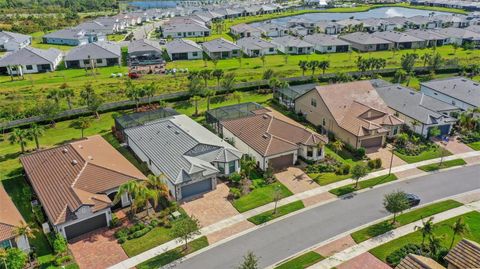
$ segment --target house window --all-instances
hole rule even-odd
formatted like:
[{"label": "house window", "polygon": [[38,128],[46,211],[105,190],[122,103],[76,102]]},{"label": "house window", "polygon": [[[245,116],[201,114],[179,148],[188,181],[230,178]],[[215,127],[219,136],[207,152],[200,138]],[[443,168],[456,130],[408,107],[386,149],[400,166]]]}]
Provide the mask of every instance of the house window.
[{"label": "house window", "polygon": [[83,60],[83,63],[86,65],[90,64],[90,60]]},{"label": "house window", "polygon": [[315,98],[314,100],[312,97],[311,102],[311,106],[316,107],[317,107],[317,103]]},{"label": "house window", "polygon": [[0,248],[6,249],[11,247],[11,244],[9,240],[3,240],[5,241],[0,241]]},{"label": "house window", "polygon": [[274,52],[274,48],[269,48],[270,53],[271,52]]},{"label": "house window", "polygon": [[455,107],[456,103],[453,99],[452,101],[452,105],[454,105]]},{"label": "house window", "polygon": [[225,163],[218,163],[218,168],[220,172],[220,174],[225,174]]},{"label": "house window", "polygon": [[229,173],[231,173],[235,172],[236,169],[234,168],[236,168],[235,161],[230,161],[228,165],[229,165]]},{"label": "house window", "polygon": [[396,135],[398,132],[398,127],[395,127],[393,130],[393,135]]},{"label": "house window", "polygon": [[326,121],[324,117],[322,120],[322,125],[325,126],[326,125]]},{"label": "house window", "polygon": [[198,57],[198,52],[192,52],[192,56],[196,57],[197,55]]},{"label": "house window", "polygon": [[102,59],[96,59],[96,63],[101,64],[103,62]]},{"label": "house window", "polygon": [[293,47],[289,47],[288,50],[289,51],[293,51]]},{"label": "house window", "polygon": [[26,70],[32,70],[33,68],[33,66],[31,65],[26,65]]},{"label": "house window", "polygon": [[313,157],[313,149],[310,147],[308,147],[307,150],[307,157]]}]

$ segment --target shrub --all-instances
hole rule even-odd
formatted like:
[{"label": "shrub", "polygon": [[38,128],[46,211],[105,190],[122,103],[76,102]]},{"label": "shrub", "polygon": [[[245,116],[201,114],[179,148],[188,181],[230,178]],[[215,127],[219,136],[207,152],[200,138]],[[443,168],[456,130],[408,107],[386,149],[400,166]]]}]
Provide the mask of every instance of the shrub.
[{"label": "shrub", "polygon": [[53,242],[53,247],[54,251],[57,255],[59,254],[63,254],[67,252],[68,248],[67,240],[61,235],[58,233],[56,233]]},{"label": "shrub", "polygon": [[130,234],[134,233],[145,228],[145,224],[141,222],[139,222],[129,228],[128,231],[129,235]]},{"label": "shrub", "polygon": [[118,239],[124,237],[126,237],[129,233],[129,232],[128,228],[122,228],[118,230],[114,233],[114,236]]},{"label": "shrub", "polygon": [[166,219],[164,223],[164,227],[170,229],[168,228],[172,228],[172,224],[171,224],[170,220]]},{"label": "shrub", "polygon": [[117,242],[120,244],[123,244],[125,241],[126,243],[127,237],[120,237],[122,238],[118,238]]},{"label": "shrub", "polygon": [[153,219],[150,223],[150,227],[151,226],[155,227],[159,225],[159,221],[157,219]]},{"label": "shrub", "polygon": [[240,189],[236,188],[232,188],[234,187],[230,188],[230,195],[231,195],[233,199],[237,199],[240,198],[241,194],[241,193]]},{"label": "shrub", "polygon": [[361,147],[357,149],[355,153],[356,157],[359,158],[363,158],[365,156],[366,152],[365,148]]},{"label": "shrub", "polygon": [[375,165],[376,165],[374,160],[373,159],[369,159],[371,160],[368,160],[367,164],[370,170],[374,170],[375,169]]},{"label": "shrub", "polygon": [[242,177],[239,173],[235,172],[233,173],[229,176],[229,180],[233,183],[237,184],[241,181]]},{"label": "shrub", "polygon": [[378,169],[382,167],[382,160],[380,158],[376,158],[375,160],[374,158],[375,164],[375,168]]},{"label": "shrub", "polygon": [[38,223],[42,224],[46,221],[40,205],[34,205],[32,208],[32,210],[36,220],[38,221]]},{"label": "shrub", "polygon": [[348,164],[343,164],[341,167],[341,169],[342,175],[346,175],[350,173],[351,166]]},{"label": "shrub", "polygon": [[66,256],[65,256],[55,259],[55,265],[58,266],[62,266],[64,264],[71,262],[73,260],[72,256],[68,255]]},{"label": "shrub", "polygon": [[109,227],[112,228],[117,227],[121,224],[119,219],[118,218],[114,213],[112,216],[112,217]]},{"label": "shrub", "polygon": [[422,249],[421,245],[419,245],[410,243],[396,250],[387,256],[386,259],[387,263],[394,267],[398,265],[402,259],[406,257],[409,253],[416,254],[420,254],[422,253]]}]

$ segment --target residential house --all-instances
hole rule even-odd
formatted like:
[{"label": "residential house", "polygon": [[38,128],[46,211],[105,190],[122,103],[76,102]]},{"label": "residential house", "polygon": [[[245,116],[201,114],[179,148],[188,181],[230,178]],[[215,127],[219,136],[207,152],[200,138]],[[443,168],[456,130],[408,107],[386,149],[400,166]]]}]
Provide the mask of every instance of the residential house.
[{"label": "residential house", "polygon": [[187,18],[179,18],[175,19],[170,19],[170,22],[165,23],[161,26],[162,36],[165,38],[171,37],[172,38],[180,38],[205,37],[211,35],[211,30],[202,22],[195,20]]},{"label": "residential house", "polygon": [[408,23],[409,27],[407,28],[420,29],[434,29],[442,27],[442,25],[441,21],[436,19],[431,16],[427,16],[417,15],[419,16],[415,16],[407,18]]},{"label": "residential house", "polygon": [[311,84],[293,85],[295,86],[289,85],[288,87],[277,89],[273,94],[273,96],[274,100],[285,106],[290,109],[294,109],[295,105],[295,100],[296,98],[313,89],[318,85],[314,83],[309,83]]},{"label": "residential house", "polygon": [[340,20],[336,21],[336,24],[341,25],[339,26],[343,29],[341,30],[347,32],[358,31],[363,31],[364,29],[363,22],[355,19],[342,19],[344,20]]},{"label": "residential house", "polygon": [[394,268],[397,269],[444,269],[446,268],[431,258],[419,255],[409,253],[403,260],[402,258],[401,262]]},{"label": "residential house", "polygon": [[82,30],[88,32],[99,33],[103,33],[104,35],[108,35],[124,31],[124,26],[116,22],[112,19],[107,20],[105,19],[101,23],[98,18],[97,20],[83,22],[73,28],[75,29]]},{"label": "residential house", "polygon": [[425,40],[425,45],[426,47],[430,47],[443,46],[444,44],[448,44],[449,39],[448,38],[448,37],[439,33],[434,32],[430,30],[422,29],[411,29],[404,32],[407,34],[414,37]]},{"label": "residential house", "polygon": [[265,170],[270,167],[276,170],[281,170],[294,165],[299,157],[310,160],[318,160],[324,157],[323,145],[327,143],[328,139],[324,136],[320,135],[305,127],[288,120],[281,118],[261,109],[258,114],[230,120],[226,120],[221,122],[223,137],[235,144],[238,149],[245,154],[254,158],[259,168]]},{"label": "residential house", "polygon": [[26,235],[16,235],[16,228],[27,224],[10,197],[4,188],[2,184],[0,184],[0,240],[0,249],[5,249],[15,247],[27,253],[31,252],[30,251],[30,247],[28,239]]},{"label": "residential house", "polygon": [[393,46],[393,42],[380,38],[368,33],[360,32],[353,33],[344,35],[340,35],[339,38],[346,41],[350,43],[352,48],[356,50],[362,52],[379,51],[390,50]]},{"label": "residential house", "polygon": [[350,43],[340,39],[335,36],[323,34],[318,33],[318,34],[309,35],[305,36],[303,40],[313,45],[315,50],[318,52],[323,53],[346,52],[350,51]]},{"label": "residential house", "polygon": [[289,29],[291,34],[293,35],[301,38],[307,35],[312,32],[313,32],[313,29],[311,28],[307,28],[303,26],[297,25],[298,26],[290,27]]},{"label": "residential house", "polygon": [[270,41],[275,45],[276,45],[278,50],[285,54],[310,54],[314,52],[314,50],[313,45],[297,37],[289,36],[285,36],[281,37],[274,38]]},{"label": "residential house", "polygon": [[420,91],[426,95],[447,103],[464,110],[474,109],[480,107],[480,85],[478,82],[462,77],[452,77],[441,79],[433,80],[426,82],[420,83]]},{"label": "residential house", "polygon": [[107,42],[99,42],[91,43],[75,47],[69,51],[65,57],[65,67],[68,68],[104,67],[107,66],[121,65],[122,56],[121,49],[119,44],[115,42],[105,41]]},{"label": "residential house", "polygon": [[45,49],[39,49],[28,46],[21,49],[8,53],[0,59],[0,73],[15,75],[19,75],[33,73],[38,73],[54,71],[61,61],[63,55],[62,51],[54,48]]},{"label": "residential house", "polygon": [[263,23],[255,27],[262,31],[262,35],[264,36],[273,38],[274,37],[279,37],[284,36],[289,34],[289,29],[284,26],[279,24],[271,23],[270,23],[266,22],[268,23]]},{"label": "residential house", "polygon": [[456,244],[454,248],[450,250],[448,254],[443,258],[448,264],[448,269],[461,269],[480,268],[480,245],[476,242],[467,239],[463,239],[458,243]]},{"label": "residential house", "polygon": [[397,28],[397,24],[393,22],[384,19],[378,18],[366,18],[368,19],[363,19],[360,21],[364,24],[364,29],[369,32],[386,31],[392,31],[396,29]]},{"label": "residential house", "polygon": [[24,168],[26,177],[36,194],[54,230],[69,240],[96,229],[109,226],[112,216],[112,210],[128,206],[131,202],[129,195],[124,193],[118,203],[113,204],[119,188],[123,184],[132,180],[144,180],[146,177],[132,164],[99,135],[91,137],[48,149],[21,156],[20,160]]},{"label": "residential house", "polygon": [[250,37],[248,38],[244,38],[237,40],[236,44],[240,47],[245,54],[251,57],[258,57],[256,56],[275,54],[277,53],[276,49],[276,45],[272,44],[272,43],[261,38],[255,37]]},{"label": "residential house", "polygon": [[205,53],[212,59],[223,59],[241,56],[241,48],[234,43],[223,38],[218,38],[213,40],[202,43],[202,47]]},{"label": "residential house", "polygon": [[176,115],[151,122],[124,130],[128,145],[139,159],[146,163],[150,170],[156,175],[164,175],[171,194],[176,200],[182,200],[216,189],[217,177],[230,175],[232,173],[240,171],[240,160],[243,154],[232,146],[190,118],[184,115]]},{"label": "residential house", "polygon": [[475,32],[470,31],[465,28],[455,28],[451,27],[449,28],[444,28],[431,30],[434,31],[434,32],[448,37],[448,43],[451,44],[456,44],[460,46],[465,44],[468,43],[473,43],[475,47],[476,48],[480,47],[480,34]]},{"label": "residential house", "polygon": [[339,139],[347,143],[355,148],[371,148],[375,149],[383,146],[387,137],[392,137],[398,133],[404,122],[389,112],[389,108],[378,94],[370,81],[357,81],[355,82],[318,86],[298,97],[295,101],[295,111],[304,115],[308,121],[327,132],[332,133]]},{"label": "residential house", "polygon": [[414,36],[409,35],[408,33],[392,31],[383,31],[381,32],[375,32],[372,34],[376,37],[389,41],[393,43],[394,48],[401,49],[416,49],[425,47],[425,40]]},{"label": "residential house", "polygon": [[81,29],[72,28],[70,29],[64,29],[53,32],[47,34],[42,37],[43,43],[50,44],[77,46],[100,41],[106,41],[107,39],[103,32],[92,32]]},{"label": "residential house", "polygon": [[341,33],[344,27],[334,21],[326,20],[315,21],[314,26],[315,32],[322,33],[329,35],[336,35]]},{"label": "residential house", "polygon": [[171,41],[166,44],[166,51],[171,61],[172,60],[184,60],[203,59],[203,50],[201,46],[193,41],[186,39],[176,39]]},{"label": "residential house", "polygon": [[[139,24],[139,18],[132,18],[129,20],[128,16],[123,17],[125,18],[119,17],[111,17],[105,16],[107,17],[98,17],[91,22],[101,25],[103,28],[108,29],[108,33],[106,31],[105,34],[119,33],[124,33],[127,31],[127,27],[137,26],[135,25]],[[89,30],[89,27],[84,29]]]},{"label": "residential house", "polygon": [[458,112],[459,108],[444,102],[440,101],[417,91],[398,85],[389,85],[391,86],[376,87],[377,92],[394,114],[415,132],[425,137],[429,137],[431,128],[437,128],[441,131],[441,135],[448,135],[452,129],[457,120],[451,116],[453,112]]},{"label": "residential house", "polygon": [[14,51],[25,47],[31,44],[32,37],[28,35],[25,35],[17,33],[5,31],[0,31],[0,51]]},{"label": "residential house", "polygon": [[153,41],[148,39],[141,39],[139,40],[135,40],[131,41],[128,45],[128,56],[130,64],[156,64],[164,62],[162,56],[163,52],[162,48],[157,41]]},{"label": "residential house", "polygon": [[308,29],[313,29],[315,26],[315,22],[302,17],[294,17],[287,22],[287,26],[289,29],[297,26],[301,26]]},{"label": "residential house", "polygon": [[242,13],[243,11],[239,9],[235,9],[226,7],[221,7],[223,8],[218,8],[213,10],[213,12],[220,14],[223,16],[223,19],[231,19],[236,18],[242,16]]},{"label": "residential house", "polygon": [[234,25],[230,27],[230,32],[231,34],[240,38],[249,37],[261,37],[262,33],[262,31],[248,24],[242,23],[240,24]]},{"label": "residential house", "polygon": [[456,14],[440,14],[434,16],[435,20],[437,20],[441,22],[441,27],[445,28],[449,27],[462,28],[468,27],[470,24],[470,20],[468,20],[468,16],[464,15]]},{"label": "residential house", "polygon": [[474,24],[476,25],[471,25],[465,28],[468,30],[472,32],[479,33],[480,35],[480,25],[478,24]]},{"label": "residential house", "polygon": [[414,28],[410,21],[405,17],[397,16],[393,17],[385,18],[383,19],[395,25],[394,30],[409,29]]}]

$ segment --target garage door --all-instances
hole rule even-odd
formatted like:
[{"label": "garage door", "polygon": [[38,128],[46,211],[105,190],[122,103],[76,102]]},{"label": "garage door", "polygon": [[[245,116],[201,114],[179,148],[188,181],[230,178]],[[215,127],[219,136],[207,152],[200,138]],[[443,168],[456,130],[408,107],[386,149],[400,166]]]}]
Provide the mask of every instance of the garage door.
[{"label": "garage door", "polygon": [[91,231],[107,226],[106,214],[102,214],[97,216],[96,216],[66,227],[65,226],[65,231],[67,239],[71,239],[74,238]]},{"label": "garage door", "polygon": [[377,137],[373,138],[367,139],[361,141],[361,147],[365,148],[380,147],[382,146],[382,137]]},{"label": "garage door", "polygon": [[[445,136],[449,134],[450,129],[450,125],[440,125],[442,126],[437,126],[440,131],[440,136]],[[428,127],[428,134],[430,134],[430,130],[434,127],[430,127],[429,129]]]},{"label": "garage door", "polygon": [[275,158],[270,159],[269,162],[273,169],[276,170],[281,170],[288,167],[293,165],[294,156],[293,154],[289,154],[289,155],[280,156]]},{"label": "garage door", "polygon": [[211,190],[212,190],[212,181],[211,179],[207,179],[188,185],[181,187],[182,199],[184,199],[191,196],[196,195],[207,192]]}]

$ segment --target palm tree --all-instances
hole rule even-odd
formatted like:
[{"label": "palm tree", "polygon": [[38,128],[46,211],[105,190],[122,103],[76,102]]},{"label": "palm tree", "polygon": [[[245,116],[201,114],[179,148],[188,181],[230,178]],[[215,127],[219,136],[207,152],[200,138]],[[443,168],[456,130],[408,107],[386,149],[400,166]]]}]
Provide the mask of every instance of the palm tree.
[{"label": "palm tree", "polygon": [[314,76],[315,71],[318,66],[319,68],[319,61],[315,60],[311,60],[313,61],[308,62],[308,66],[309,68],[312,72],[312,76]]},{"label": "palm tree", "polygon": [[233,92],[231,95],[232,99],[237,101],[238,105],[241,102],[242,98],[243,97],[241,93],[237,91]]},{"label": "palm tree", "polygon": [[191,96],[190,101],[194,103],[195,109],[195,115],[193,116],[198,116],[198,106],[199,100],[200,102],[202,98],[199,96],[197,95],[192,97]]},{"label": "palm tree", "polygon": [[394,78],[395,78],[397,83],[399,84],[405,79],[407,75],[406,71],[402,69],[398,69],[395,73]]},{"label": "palm tree", "polygon": [[249,156],[246,156],[241,159],[241,168],[244,179],[248,179],[250,177],[251,173],[254,169],[256,165],[256,163],[254,159]]},{"label": "palm tree", "polygon": [[302,76],[305,76],[305,71],[308,70],[308,62],[303,60],[300,60],[298,64],[300,68],[302,71]]},{"label": "palm tree", "polygon": [[288,83],[288,82],[281,80],[275,77],[272,77],[269,81],[269,86],[273,91],[274,95],[276,91],[276,90],[282,88],[287,88],[289,86]]},{"label": "palm tree", "polygon": [[46,97],[49,99],[50,99],[54,100],[57,105],[59,104],[59,99],[61,98],[60,93],[60,91],[56,89],[52,89],[50,90],[49,90]]},{"label": "palm tree", "polygon": [[129,197],[131,204],[131,208],[130,206],[132,216],[135,214],[136,210],[138,204],[134,203],[132,199],[137,199],[137,196],[141,196],[139,194],[140,185],[138,181],[136,180],[131,180],[119,186],[118,192],[117,193],[114,199],[113,204],[115,204],[122,200],[121,199],[122,195],[127,194]]},{"label": "palm tree", "polygon": [[81,117],[79,118],[78,118],[72,122],[71,127],[75,128],[76,129],[80,129],[81,131],[81,138],[84,138],[84,130],[90,127],[91,125],[91,119],[86,117]]},{"label": "palm tree", "polygon": [[67,102],[69,109],[72,109],[72,105],[71,98],[75,95],[73,90],[69,88],[61,88],[63,87],[69,87],[67,86],[63,86],[67,84],[62,84],[60,91],[59,90],[59,95],[61,98],[65,98]]},{"label": "palm tree", "polygon": [[445,236],[437,236],[433,234],[432,233],[429,237],[429,246],[430,256],[435,257],[436,257],[439,251],[442,247],[442,241],[444,237]]},{"label": "palm tree", "polygon": [[129,83],[127,86],[126,92],[126,96],[131,100],[135,102],[135,110],[138,111],[141,98],[145,96],[146,93],[145,92],[144,88],[140,88],[136,87],[133,83]]},{"label": "palm tree", "polygon": [[433,233],[434,224],[433,223],[433,217],[431,217],[425,221],[426,220],[422,219],[422,226],[415,226],[414,229],[415,231],[420,230],[422,235],[422,242],[421,244],[423,249],[425,246],[425,239],[430,237]]},{"label": "palm tree", "polygon": [[453,246],[455,239],[456,235],[458,235],[462,236],[468,233],[469,232],[469,228],[467,224],[464,221],[462,217],[459,217],[455,222],[454,224],[450,226],[453,232],[451,244],[450,244],[449,248],[450,250]]},{"label": "palm tree", "polygon": [[216,69],[212,71],[212,76],[216,78],[217,80],[217,90],[220,90],[220,83],[221,77],[222,79],[224,75],[224,71],[221,69]]},{"label": "palm tree", "polygon": [[207,111],[211,110],[210,109],[210,105],[211,97],[215,95],[215,91],[213,90],[206,90],[205,95],[205,96],[207,100]]},{"label": "palm tree", "polygon": [[261,58],[263,68],[265,68],[266,61],[266,57],[263,53],[260,57],[260,60]]},{"label": "palm tree", "polygon": [[318,65],[319,68],[322,69],[322,74],[325,74],[325,72],[330,66],[330,61],[326,60],[323,60],[319,62]]},{"label": "palm tree", "polygon": [[21,148],[21,153],[23,153],[25,152],[25,148],[27,144],[27,142],[26,140],[30,138],[28,133],[27,131],[23,129],[16,128],[12,130],[8,139],[11,145],[12,144],[19,144]]},{"label": "palm tree", "polygon": [[27,131],[28,131],[28,135],[34,139],[36,145],[36,149],[38,150],[40,149],[39,140],[38,138],[42,136],[44,134],[45,130],[45,129],[43,126],[33,123]]},{"label": "palm tree", "polygon": [[199,72],[199,77],[201,77],[204,81],[204,85],[206,89],[208,86],[208,81],[212,76],[212,70],[208,69],[204,69]]},{"label": "palm tree", "polygon": [[154,207],[156,208],[158,205],[160,199],[163,198],[168,198],[169,196],[169,191],[168,187],[165,182],[165,175],[162,174],[158,176],[150,175],[148,176],[146,181],[144,182],[147,188],[148,189],[153,190],[155,198],[154,201]]},{"label": "palm tree", "polygon": [[[3,266],[7,269],[8,269],[6,261],[7,261],[8,254],[7,253],[6,249],[2,248],[0,248],[0,260],[4,261],[3,262]],[[12,79],[13,81],[13,78]]]},{"label": "palm tree", "polygon": [[344,147],[344,143],[341,141],[337,139],[337,140],[332,143],[332,147],[335,153],[336,153],[340,152],[343,148]]},{"label": "palm tree", "polygon": [[24,236],[30,239],[35,239],[35,235],[34,233],[38,232],[38,229],[34,228],[32,228],[22,220],[21,219],[19,226],[17,226],[14,228],[14,232],[15,236]]},{"label": "palm tree", "polygon": [[235,85],[236,78],[235,77],[235,73],[232,72],[230,73],[225,74],[223,79],[221,83],[221,85],[224,91],[229,92],[233,90]]},{"label": "palm tree", "polygon": [[423,62],[423,67],[427,67],[425,66],[431,61],[432,55],[433,54],[427,53],[423,54],[420,58]]},{"label": "palm tree", "polygon": [[153,82],[148,85],[145,85],[143,88],[143,92],[146,97],[147,95],[148,101],[149,106],[151,104],[151,100],[158,90],[157,86],[156,86]]}]

